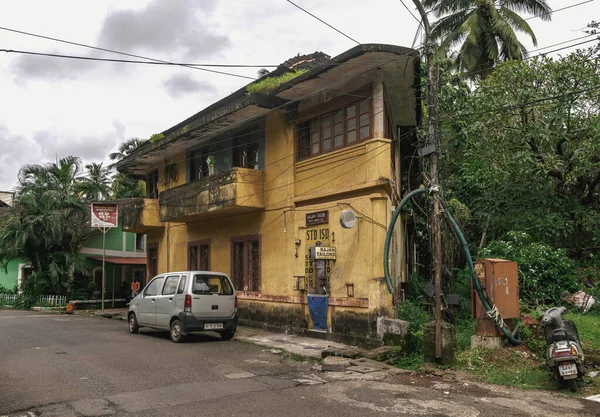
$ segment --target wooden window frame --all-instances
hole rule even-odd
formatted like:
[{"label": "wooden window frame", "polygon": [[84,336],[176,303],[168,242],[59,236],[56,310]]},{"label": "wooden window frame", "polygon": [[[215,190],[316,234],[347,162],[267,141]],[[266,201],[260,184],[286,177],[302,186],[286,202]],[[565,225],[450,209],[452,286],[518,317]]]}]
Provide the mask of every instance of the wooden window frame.
[{"label": "wooden window frame", "polygon": [[[201,147],[189,151],[187,158],[188,163],[187,167],[189,174],[189,182],[196,181],[208,177],[209,175],[208,164],[207,166],[206,160],[210,153],[209,147]],[[201,170],[200,168],[201,176],[195,177],[198,172],[197,166],[198,162],[200,164]]]},{"label": "wooden window frame", "polygon": [[[308,117],[301,119],[297,125],[295,145],[296,149],[296,160],[300,161],[335,151],[358,144],[372,138],[373,134],[373,106],[371,96],[365,99],[359,100],[355,100],[349,103],[341,102],[339,107],[333,108],[328,108],[325,112],[318,114],[312,114]],[[335,146],[335,115],[342,110],[342,145]],[[361,138],[361,115],[368,114],[368,134]],[[305,141],[308,134],[308,154],[300,153],[307,150],[301,147],[301,141]],[[368,100],[367,112],[361,112],[361,104]],[[351,119],[347,117],[347,111],[354,107],[354,115]],[[329,146],[327,150],[323,150],[324,141],[330,141]],[[348,137],[350,133],[354,133],[355,139],[349,142]],[[348,129],[349,123],[354,119],[354,128]],[[323,123],[324,117],[329,119],[329,126]],[[313,134],[318,134],[318,140],[313,142]],[[313,147],[318,144],[318,151],[313,154]],[[329,128],[329,137],[323,134]],[[314,129],[313,124],[316,120],[317,129]]]},{"label": "wooden window frame", "polygon": [[158,183],[159,185],[159,172],[157,168],[149,173],[147,181],[147,188],[146,190],[147,194],[147,198],[154,199],[159,199]]},{"label": "wooden window frame", "polygon": [[[210,238],[205,240],[193,241],[189,241],[187,247],[187,256],[188,260],[187,264],[188,266],[188,270],[192,270],[191,266],[190,251],[190,247],[194,246],[199,247],[203,245],[209,246],[208,247],[208,269],[210,272],[211,268],[211,242]],[[198,256],[200,252],[198,250]],[[198,264],[199,266],[199,261]]]},{"label": "wooden window frame", "polygon": [[[236,285],[234,273],[234,257],[235,251],[234,247],[235,243],[243,242],[244,244],[243,256],[244,260],[243,273],[243,288],[235,288],[236,292],[241,292],[253,294],[257,294],[261,293],[262,281],[262,235],[258,234],[258,235],[237,236],[231,238],[230,248],[231,252],[230,263],[230,277],[234,284]],[[247,263],[248,255],[248,241],[258,241],[259,248],[258,271],[258,291],[245,291],[249,287],[248,282],[248,267]]]},{"label": "wooden window frame", "polygon": [[[155,276],[159,275],[158,270],[158,262],[159,258],[158,247],[158,242],[153,242],[151,243],[147,243],[146,247],[147,253],[147,272],[146,283]],[[151,274],[152,262],[153,258],[152,257],[152,253],[156,253],[156,271],[154,271],[154,274]]]}]

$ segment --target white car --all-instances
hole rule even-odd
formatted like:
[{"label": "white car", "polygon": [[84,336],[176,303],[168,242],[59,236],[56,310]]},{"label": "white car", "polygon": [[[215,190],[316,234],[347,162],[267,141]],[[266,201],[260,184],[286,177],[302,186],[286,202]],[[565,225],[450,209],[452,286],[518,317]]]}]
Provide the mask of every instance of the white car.
[{"label": "white car", "polygon": [[171,339],[175,343],[181,342],[184,336],[190,332],[207,331],[217,331],[225,341],[232,339],[237,329],[237,298],[233,284],[226,274],[208,271],[185,271],[161,274],[153,278],[143,290],[130,302],[128,316],[129,332],[133,334],[137,333],[140,327],[147,327],[156,329],[169,330]]}]

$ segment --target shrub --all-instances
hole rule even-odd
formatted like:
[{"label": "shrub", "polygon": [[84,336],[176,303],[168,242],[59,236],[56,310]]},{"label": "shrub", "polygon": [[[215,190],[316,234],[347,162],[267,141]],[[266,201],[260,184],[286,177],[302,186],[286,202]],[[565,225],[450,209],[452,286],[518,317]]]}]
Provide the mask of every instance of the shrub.
[{"label": "shrub", "polygon": [[79,271],[74,273],[73,280],[73,288],[71,293],[69,296],[69,300],[86,300],[91,299],[93,294],[96,289],[96,285],[90,274],[86,271]]},{"label": "shrub", "polygon": [[398,318],[409,322],[409,339],[408,344],[409,352],[420,353],[423,351],[423,346],[424,330],[425,324],[432,320],[428,312],[423,309],[423,307],[416,302],[410,300],[406,300],[399,306],[398,313]]},{"label": "shrub", "polygon": [[299,71],[288,72],[276,77],[268,77],[264,79],[251,84],[246,87],[247,92],[251,94],[254,93],[268,93],[273,91],[281,85],[307,72],[307,70],[297,70]]},{"label": "shrub", "polygon": [[12,289],[11,289],[1,284],[0,285],[0,294],[16,294],[17,290],[16,284]]},{"label": "shrub", "polygon": [[479,258],[501,258],[517,262],[519,269],[519,282],[521,301],[531,306],[543,304],[548,305],[555,305],[561,303],[561,293],[568,291],[572,292],[578,288],[575,262],[567,256],[565,249],[553,249],[549,246],[541,243],[533,242],[527,233],[515,232],[509,232],[507,241],[499,240],[490,242],[486,248],[482,249],[479,253]]}]

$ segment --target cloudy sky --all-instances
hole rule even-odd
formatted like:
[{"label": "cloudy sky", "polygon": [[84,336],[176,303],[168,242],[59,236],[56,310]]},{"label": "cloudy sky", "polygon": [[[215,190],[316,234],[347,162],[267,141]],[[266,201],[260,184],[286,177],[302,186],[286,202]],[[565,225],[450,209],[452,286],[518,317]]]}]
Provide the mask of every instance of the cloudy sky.
[{"label": "cloudy sky", "polygon": [[[124,140],[134,137],[147,138],[168,128],[239,88],[251,80],[186,68],[154,65],[140,65],[74,60],[0,52],[0,191],[15,187],[18,169],[24,164],[43,163],[69,155],[80,156],[84,162],[102,162]],[[0,1],[0,27],[8,28],[158,59],[186,63],[276,65],[297,54],[319,51],[335,56],[354,46],[353,42],[283,0],[97,0],[9,1]],[[418,24],[398,0],[295,0],[298,4],[362,43],[384,43],[412,46]],[[580,37],[588,21],[600,18],[600,0],[556,12],[550,23],[535,18],[529,21],[538,37],[538,48]],[[0,49],[5,49],[118,59],[136,59],[0,30]],[[221,70],[251,77],[256,77],[257,68],[229,68]],[[586,0],[548,0],[554,10]],[[411,0],[404,1],[414,11]]]}]

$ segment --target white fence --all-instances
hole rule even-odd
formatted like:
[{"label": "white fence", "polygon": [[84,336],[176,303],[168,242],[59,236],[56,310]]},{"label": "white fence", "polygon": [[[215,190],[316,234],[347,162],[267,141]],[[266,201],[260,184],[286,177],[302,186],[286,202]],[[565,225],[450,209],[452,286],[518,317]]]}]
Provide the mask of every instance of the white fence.
[{"label": "white fence", "polygon": [[[38,303],[45,306],[58,307],[62,307],[66,305],[66,296],[48,295],[42,295],[39,299]],[[13,294],[0,294],[0,304],[13,304],[18,296],[19,295]]]}]

